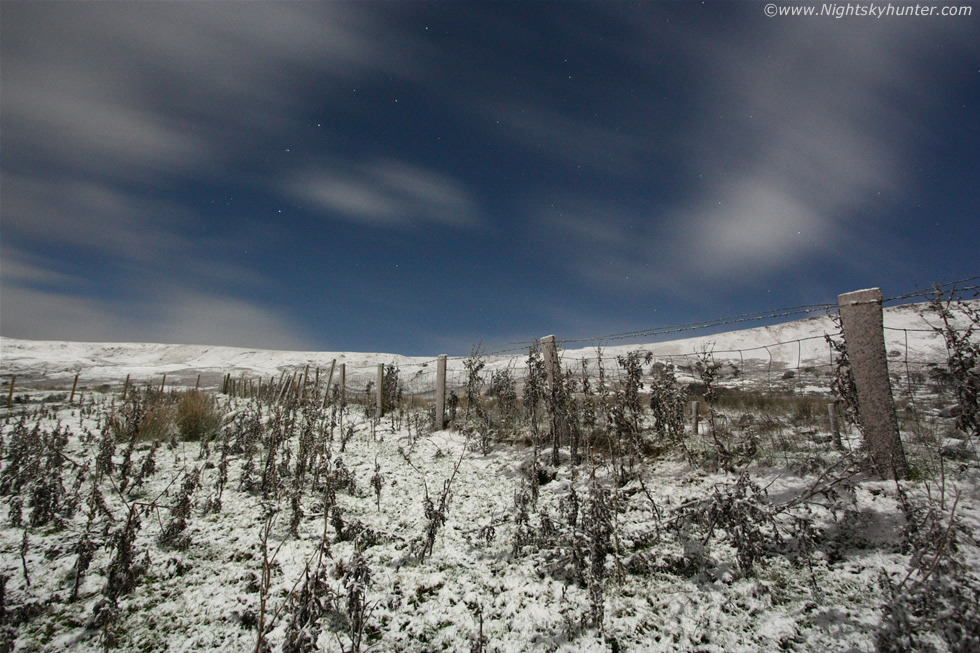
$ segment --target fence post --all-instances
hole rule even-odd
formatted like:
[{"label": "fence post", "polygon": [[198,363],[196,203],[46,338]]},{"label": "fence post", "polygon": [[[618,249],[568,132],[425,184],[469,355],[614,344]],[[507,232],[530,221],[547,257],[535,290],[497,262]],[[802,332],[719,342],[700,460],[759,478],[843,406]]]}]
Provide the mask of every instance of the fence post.
[{"label": "fence post", "polygon": [[699,431],[699,402],[695,400],[691,401],[692,419],[691,417],[692,430],[693,435],[697,435]]},{"label": "fence post", "polygon": [[336,364],[336,359],[333,359],[330,368],[326,385],[326,390],[325,395],[322,406],[326,408],[329,403],[330,397],[331,388],[334,372]]},{"label": "fence post", "polygon": [[341,363],[339,367],[339,377],[338,381],[339,389],[339,397],[341,402],[341,406],[343,406],[345,402],[346,394],[346,363]]},{"label": "fence post", "polygon": [[201,376],[199,373],[197,376],[195,387],[195,392],[199,391],[200,382]]},{"label": "fence post", "polygon": [[382,390],[384,371],[384,365],[380,362],[377,367],[376,388],[377,397],[376,410],[376,417],[380,419],[383,415],[383,397]]},{"label": "fence post", "polygon": [[80,373],[80,372],[75,375],[72,389],[69,401],[69,403],[73,403],[75,394]]},{"label": "fence post", "polygon": [[9,410],[12,406],[12,401],[16,379],[16,375],[13,375],[10,384],[7,401],[7,407]]},{"label": "fence post", "polygon": [[437,359],[436,382],[435,413],[435,422],[434,426],[436,431],[442,430],[445,425],[444,419],[446,392],[446,373],[448,356],[445,354],[440,354]]},{"label": "fence post", "polygon": [[127,374],[126,380],[124,385],[124,389],[122,395],[122,400],[125,401],[127,396],[129,384],[130,384],[130,374]]},{"label": "fence post", "polygon": [[164,372],[163,376],[160,389],[160,392],[163,393],[165,389],[166,375]]},{"label": "fence post", "polygon": [[288,371],[284,369],[281,374],[279,381],[275,386],[272,398],[271,400],[275,403],[278,403],[285,383],[285,378]]},{"label": "fence post", "polygon": [[291,382],[291,378],[287,380],[286,375],[286,370],[284,370],[282,377],[276,391],[274,399],[274,403],[281,403],[285,396],[286,390]]},{"label": "fence post", "polygon": [[844,448],[842,441],[835,403],[828,403],[827,405],[831,430],[835,447],[842,452]]},{"label": "fence post", "polygon": [[541,339],[543,361],[546,369],[547,379],[550,390],[553,390],[556,379],[556,372],[558,363],[556,339],[556,335],[548,335]]},{"label": "fence post", "polygon": [[874,464],[880,476],[887,478],[892,475],[900,479],[908,478],[908,467],[900,436],[888,371],[883,327],[882,294],[880,288],[873,288],[839,295],[839,307],[843,331],[858,396],[859,417],[863,434],[871,451]]}]

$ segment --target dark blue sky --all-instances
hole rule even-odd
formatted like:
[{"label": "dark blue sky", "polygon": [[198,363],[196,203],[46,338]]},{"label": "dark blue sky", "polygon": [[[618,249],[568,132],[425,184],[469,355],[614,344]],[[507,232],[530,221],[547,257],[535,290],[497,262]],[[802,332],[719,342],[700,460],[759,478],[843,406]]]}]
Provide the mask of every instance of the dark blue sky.
[{"label": "dark blue sky", "polygon": [[561,339],[596,336],[795,305],[836,301],[837,293],[880,285],[887,296],[979,273],[980,16],[766,18],[763,2],[139,2],[3,2],[0,6],[0,333],[19,338],[176,342],[259,347],[461,354],[480,341],[489,346],[556,333]]}]

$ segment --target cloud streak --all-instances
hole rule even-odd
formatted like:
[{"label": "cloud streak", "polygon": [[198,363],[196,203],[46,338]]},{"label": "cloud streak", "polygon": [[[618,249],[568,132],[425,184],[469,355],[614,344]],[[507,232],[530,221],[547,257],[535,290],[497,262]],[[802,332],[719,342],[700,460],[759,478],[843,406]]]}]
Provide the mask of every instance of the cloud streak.
[{"label": "cloud streak", "polygon": [[[289,67],[320,84],[333,84],[356,73],[388,66],[371,43],[381,36],[378,25],[351,3],[201,3],[184,5],[178,12],[165,3],[57,5],[33,6],[29,3],[10,3],[4,7],[4,99],[5,149],[17,152],[17,166],[57,167],[105,176],[147,176],[159,173],[186,174],[215,168],[230,141],[271,131],[290,119],[303,89],[281,71]],[[411,59],[406,53],[392,67],[408,67]],[[400,42],[392,37],[391,46],[397,52]]]},{"label": "cloud streak", "polygon": [[[696,100],[700,110],[664,146],[692,182],[663,204],[649,209],[609,197],[601,207],[561,218],[566,232],[592,254],[592,265],[579,273],[590,282],[607,284],[630,275],[630,287],[656,291],[707,280],[727,285],[752,282],[759,277],[812,259],[863,248],[859,239],[891,228],[867,218],[883,205],[899,205],[910,190],[907,172],[923,141],[919,126],[942,97],[941,70],[934,44],[941,39],[949,56],[970,48],[970,36],[962,24],[921,23],[913,30],[899,21],[855,21],[791,21],[774,29],[772,23],[738,25],[730,30],[685,33],[673,41],[686,52],[691,75],[709,80]],[[662,27],[650,25],[647,42],[654,42]],[[549,197],[544,202],[574,204],[568,197]],[[647,55],[639,49],[634,54],[639,67]],[[552,214],[540,218],[561,229]]]},{"label": "cloud streak", "polygon": [[309,349],[314,337],[282,314],[264,305],[233,297],[165,286],[143,289],[138,299],[109,299],[89,297],[67,292],[31,288],[16,284],[5,284],[3,291],[4,308],[0,320],[0,330],[5,337],[47,340],[107,341],[129,342],[133,341],[184,344],[218,345],[295,350]]},{"label": "cloud streak", "polygon": [[[233,288],[244,280],[267,296],[279,281],[265,278],[257,268],[221,258],[245,229],[240,224],[220,242],[201,236],[204,218],[198,206],[188,205],[182,190],[187,184],[221,182],[301,115],[310,85],[326,90],[354,78],[376,75],[411,76],[418,65],[407,43],[372,12],[353,3],[192,3],[178,7],[164,3],[3,3],[3,191],[0,202],[3,219],[3,335],[22,337],[156,339],[221,342],[301,344],[308,334],[299,334],[272,308],[238,298]],[[392,198],[409,200],[443,222],[473,219],[465,197],[434,175],[389,164],[373,172]],[[174,286],[164,291],[155,280],[166,277]],[[403,187],[414,182],[429,184],[414,192]],[[210,288],[207,294],[187,289],[202,286]]]},{"label": "cloud streak", "polygon": [[477,204],[462,185],[447,176],[422,167],[395,160],[385,159],[341,169],[314,169],[297,173],[295,178],[284,182],[284,187],[299,200],[310,202],[333,217],[370,226],[402,226],[425,223],[449,227],[470,228],[480,226]]}]

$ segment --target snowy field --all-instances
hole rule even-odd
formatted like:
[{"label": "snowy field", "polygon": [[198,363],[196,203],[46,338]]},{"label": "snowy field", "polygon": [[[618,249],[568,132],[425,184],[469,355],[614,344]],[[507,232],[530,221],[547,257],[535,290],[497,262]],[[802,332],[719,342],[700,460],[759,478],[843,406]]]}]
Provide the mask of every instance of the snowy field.
[{"label": "snowy field", "polygon": [[[25,389],[2,415],[0,493],[0,650],[31,651],[767,651],[980,650],[980,472],[975,445],[941,413],[949,398],[924,392],[913,416],[903,407],[899,416],[913,481],[882,481],[869,470],[857,429],[845,426],[838,447],[822,410],[828,399],[791,396],[755,409],[749,401],[721,403],[694,433],[686,416],[679,433],[658,434],[647,393],[631,427],[626,390],[576,387],[568,417],[577,447],[563,441],[555,466],[549,433],[551,408],[544,401],[536,415],[502,413],[503,400],[486,393],[459,413],[451,429],[433,432],[427,408],[400,405],[378,420],[370,407],[293,396],[280,404],[206,394],[206,413],[221,417],[198,431],[180,419],[188,391],[89,390],[71,405],[64,390]],[[3,373],[24,362],[22,341],[4,341]],[[148,364],[130,359],[101,375],[116,380]],[[644,369],[644,394],[652,388],[651,368]],[[724,337],[753,345],[742,332]],[[915,356],[935,355],[924,346]]]}]

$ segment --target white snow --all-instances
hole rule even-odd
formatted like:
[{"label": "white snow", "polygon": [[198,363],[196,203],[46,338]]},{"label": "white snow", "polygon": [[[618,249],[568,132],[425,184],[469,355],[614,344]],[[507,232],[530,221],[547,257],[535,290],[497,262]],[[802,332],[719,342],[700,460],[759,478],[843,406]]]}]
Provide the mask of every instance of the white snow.
[{"label": "white snow", "polygon": [[[378,542],[363,549],[370,571],[365,651],[469,650],[482,627],[487,651],[649,651],[872,650],[883,621],[884,579],[901,582],[912,560],[901,544],[906,523],[896,485],[859,472],[850,478],[853,493],[841,486],[834,508],[810,507],[820,540],[808,566],[783,551],[769,550],[749,576],[738,569],[735,549],[721,528],[711,538],[686,541],[666,523],[683,508],[732,486],[742,471],[765,491],[768,503],[779,506],[802,494],[840,454],[830,446],[823,416],[798,425],[790,414],[773,414],[769,432],[758,426],[759,455],[737,474],[707,470],[690,459],[713,446],[708,435],[688,435],[689,450],[646,461],[638,467],[650,498],[635,479],[617,488],[610,459],[597,458],[596,478],[620,503],[613,515],[617,549],[605,560],[601,628],[590,622],[590,590],[560,571],[571,568],[571,541],[531,543],[515,556],[515,496],[532,450],[522,444],[497,444],[484,456],[474,445],[474,437],[455,431],[419,432],[411,417],[365,418],[370,409],[352,404],[344,418],[354,435],[341,453],[339,431],[329,447],[355,476],[356,492],[337,491],[346,524],[358,520],[378,534]],[[140,491],[119,494],[107,479],[100,486],[115,520],[103,526],[114,533],[135,501],[145,507],[135,549],[150,552],[151,565],[134,590],[119,599],[120,617],[111,625],[117,651],[255,650],[263,560],[261,493],[238,489],[245,455],[232,455],[220,513],[201,514],[218,476],[216,448],[204,457],[197,442],[157,451],[157,471]],[[11,464],[11,437],[23,415],[29,428],[68,431],[65,459],[87,466],[80,491],[87,498],[100,430],[121,404],[119,383],[128,375],[147,380],[167,374],[190,386],[199,372],[215,387],[225,373],[271,377],[310,366],[323,374],[334,359],[371,381],[377,363],[397,363],[403,380],[431,384],[435,359],[379,354],[288,352],[172,345],[39,342],[3,338],[0,376],[18,375],[18,404],[1,408],[3,468]],[[106,585],[112,550],[103,534],[75,602],[68,601],[74,578],[75,548],[85,527],[85,505],[63,523],[29,527],[29,548],[20,559],[25,528],[11,523],[12,494],[0,495],[0,575],[7,577],[0,639],[13,634],[13,651],[103,651],[101,633],[88,624]],[[947,461],[941,476],[935,469],[937,442],[956,441],[949,421],[927,415],[921,425],[902,421],[910,461],[924,479],[900,484],[915,502],[942,497],[947,514],[955,499],[961,531],[957,549],[963,576],[980,587],[980,469],[975,458]],[[281,495],[267,549],[272,560],[266,619],[271,650],[282,651],[295,600],[325,529],[322,494],[305,489],[300,498],[304,513],[297,538],[289,535],[289,498]],[[605,347],[604,364],[615,367],[615,356],[640,347],[664,358],[697,352],[710,342],[716,351],[741,349],[743,359],[767,346],[783,370],[826,356],[822,335],[833,331],[828,317],[671,342]],[[943,362],[946,350],[915,305],[886,310],[888,348],[912,360]],[[531,528],[541,528],[544,514],[558,525],[563,504],[574,487],[585,515],[591,491],[590,465],[562,465],[530,512]],[[166,548],[158,540],[183,477],[196,467],[203,471],[189,524],[190,545],[185,551]],[[426,526],[423,493],[437,498],[459,459],[446,522],[440,527],[431,557],[420,563],[414,553]],[[351,562],[356,548],[327,524],[330,557],[325,560],[331,592],[345,594],[343,566]],[[346,652],[351,646],[341,622],[325,622],[317,650]],[[63,389],[79,371],[89,388],[81,401],[68,405]],[[526,354],[490,358],[490,369],[511,366],[520,375]],[[377,463],[384,478],[379,506],[369,482]],[[246,409],[246,399],[219,399],[229,416]],[[566,363],[595,355],[595,349],[562,350]],[[701,551],[705,560],[688,570],[681,563],[691,551]],[[79,470],[67,463],[62,480],[70,492]],[[21,491],[25,524],[33,508],[28,490]],[[800,387],[826,392],[826,384],[814,376]],[[859,449],[859,433],[845,430],[845,446]],[[150,451],[145,443],[134,453],[137,463]],[[453,359],[449,369],[462,374],[462,360]],[[830,489],[819,502],[833,504]]]}]

